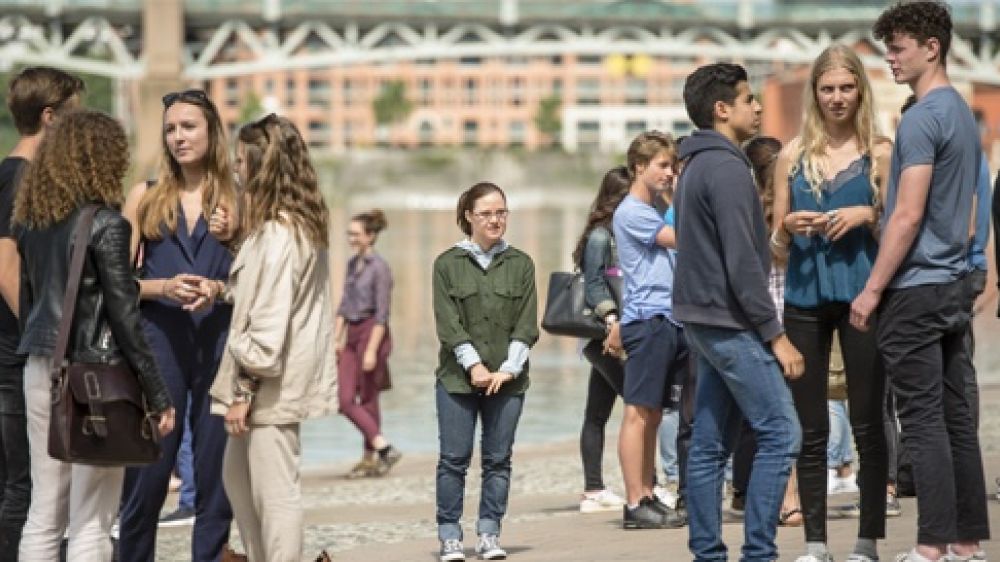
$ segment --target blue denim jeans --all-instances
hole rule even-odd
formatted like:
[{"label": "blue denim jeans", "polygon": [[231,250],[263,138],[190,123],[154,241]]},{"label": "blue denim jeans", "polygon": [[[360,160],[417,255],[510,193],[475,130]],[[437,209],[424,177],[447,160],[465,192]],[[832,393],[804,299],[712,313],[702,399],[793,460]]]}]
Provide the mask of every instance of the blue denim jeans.
[{"label": "blue denim jeans", "polygon": [[694,426],[687,474],[687,504],[690,528],[689,547],[696,561],[727,560],[727,549],[721,537],[721,509],[724,468],[738,436],[743,416],[747,419],[756,436],[757,446],[746,496],[745,537],[741,561],[770,561],[779,558],[774,540],[780,508],[790,470],[800,447],[801,431],[791,396],[778,363],[766,345],[753,332],[686,323],[685,328],[691,349],[697,356],[698,384],[695,402]]},{"label": "blue denim jeans", "polygon": [[196,489],[194,475],[194,468],[192,446],[192,437],[190,417],[185,417],[184,421],[182,441],[177,453],[175,470],[182,483],[179,492],[178,508],[192,512],[195,512],[195,497]]},{"label": "blue denim jeans", "polygon": [[675,408],[670,409],[664,409],[662,418],[658,433],[658,437],[660,448],[660,454],[663,472],[667,482],[678,482],[679,478],[678,465],[677,437],[679,422],[679,411]]},{"label": "blue denim jeans", "polygon": [[466,473],[471,461],[477,417],[482,419],[481,455],[482,477],[479,516],[476,528],[477,534],[500,534],[502,519],[506,512],[509,493],[512,449],[516,430],[522,410],[524,395],[450,394],[438,383],[436,391],[440,451],[436,474],[436,493],[438,533],[440,541],[463,538],[460,520],[462,516]]},{"label": "blue denim jeans", "polygon": [[852,435],[848,414],[846,400],[828,400],[830,430],[827,451],[827,465],[829,469],[836,469],[842,466],[853,462]]}]

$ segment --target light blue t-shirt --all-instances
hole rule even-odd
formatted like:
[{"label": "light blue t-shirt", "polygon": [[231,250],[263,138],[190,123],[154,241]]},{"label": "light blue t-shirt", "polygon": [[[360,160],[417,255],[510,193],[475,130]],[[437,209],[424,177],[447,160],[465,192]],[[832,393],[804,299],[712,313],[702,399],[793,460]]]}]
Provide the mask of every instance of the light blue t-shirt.
[{"label": "light blue t-shirt", "polygon": [[976,208],[975,212],[976,220],[974,235],[969,251],[970,268],[984,271],[988,269],[987,260],[985,253],[990,228],[992,196],[989,165],[984,154],[981,160],[980,170],[976,186]]},{"label": "light blue t-shirt", "polygon": [[979,132],[970,109],[958,92],[950,86],[933,89],[903,114],[897,133],[893,152],[882,232],[896,206],[900,175],[906,168],[916,165],[932,165],[933,171],[923,219],[916,238],[890,284],[890,288],[905,288],[923,285],[948,283],[968,272],[969,226],[981,155]]},{"label": "light blue t-shirt", "polygon": [[622,271],[624,280],[622,324],[649,319],[657,315],[664,315],[673,322],[672,309],[672,290],[674,267],[674,259],[666,249],[656,243],[656,238],[660,230],[667,227],[661,215],[650,205],[628,194],[614,212],[613,229],[618,251],[619,266]]}]

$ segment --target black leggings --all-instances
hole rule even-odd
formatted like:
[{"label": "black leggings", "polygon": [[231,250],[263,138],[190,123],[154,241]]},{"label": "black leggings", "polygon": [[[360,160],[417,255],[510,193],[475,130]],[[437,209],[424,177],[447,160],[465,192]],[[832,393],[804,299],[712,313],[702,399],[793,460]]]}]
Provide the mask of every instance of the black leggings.
[{"label": "black leggings", "polygon": [[802,429],[802,445],[797,464],[799,493],[805,521],[806,542],[826,542],[827,492],[827,447],[829,432],[827,396],[831,342],[834,328],[839,334],[846,373],[850,421],[860,459],[859,482],[861,512],[858,537],[875,539],[885,537],[885,524],[887,465],[886,441],[883,423],[883,411],[885,403],[885,375],[876,344],[875,329],[862,333],[849,324],[850,305],[846,303],[831,303],[812,309],[801,309],[785,304],[784,317],[787,337],[805,358],[805,372],[802,377],[789,383]]},{"label": "black leggings", "polygon": [[622,362],[616,358],[602,353],[603,343],[599,340],[592,340],[584,347],[583,354],[592,365],[591,369],[583,423],[580,436],[580,448],[585,480],[585,490],[592,491],[605,489],[602,474],[602,463],[605,439],[605,428],[611,414],[616,398],[621,395],[624,378],[624,368]]}]

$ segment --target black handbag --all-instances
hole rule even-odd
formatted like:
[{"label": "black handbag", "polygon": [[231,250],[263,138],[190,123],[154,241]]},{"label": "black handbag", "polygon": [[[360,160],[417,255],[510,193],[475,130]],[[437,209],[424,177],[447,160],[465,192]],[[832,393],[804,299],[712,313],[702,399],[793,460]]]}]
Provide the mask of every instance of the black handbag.
[{"label": "black handbag", "polygon": [[63,304],[63,311],[52,361],[51,412],[48,437],[48,452],[51,457],[64,462],[101,466],[135,466],[149,464],[159,459],[161,452],[157,423],[153,413],[149,411],[137,377],[124,360],[106,363],[87,363],[65,360],[78,291],[91,228],[98,207],[92,205],[83,210],[74,235],[71,262]]},{"label": "black handbag", "polygon": [[541,324],[542,328],[547,332],[554,335],[575,337],[589,339],[603,339],[607,333],[603,319],[596,317],[592,309],[587,306],[585,298],[585,280],[583,272],[553,272],[550,276],[546,304]]}]

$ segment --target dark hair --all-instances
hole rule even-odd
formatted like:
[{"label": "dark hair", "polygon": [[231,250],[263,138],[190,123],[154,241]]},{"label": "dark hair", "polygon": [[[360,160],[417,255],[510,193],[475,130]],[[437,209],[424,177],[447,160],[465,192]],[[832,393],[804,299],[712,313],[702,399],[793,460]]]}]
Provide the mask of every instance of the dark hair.
[{"label": "dark hair", "polygon": [[930,37],[937,39],[940,45],[940,63],[944,65],[949,51],[952,33],[952,22],[948,6],[942,2],[934,1],[915,1],[913,2],[899,2],[889,8],[880,15],[873,27],[873,32],[876,39],[885,42],[891,41],[896,33],[902,33],[912,36],[920,45],[924,45]]},{"label": "dark hair", "polygon": [[78,77],[52,67],[29,67],[24,69],[10,81],[7,100],[8,109],[12,115],[15,126],[21,135],[32,135],[38,133],[42,125],[41,119],[44,109],[48,107],[57,112],[66,101],[85,91],[85,83]]},{"label": "dark hair", "polygon": [[476,202],[481,198],[492,193],[499,193],[506,203],[506,196],[503,190],[498,186],[490,182],[479,182],[466,190],[460,195],[456,209],[457,213],[456,222],[463,233],[470,237],[472,233],[472,225],[465,217],[465,211],[472,211]]},{"label": "dark hair", "polygon": [[745,153],[750,161],[754,174],[754,178],[763,207],[766,221],[769,226],[772,220],[775,194],[774,175],[775,163],[782,148],[782,143],[774,137],[758,136],[749,141],[744,148]]},{"label": "dark hair", "polygon": [[604,176],[597,194],[591,206],[586,225],[572,254],[573,263],[581,267],[584,252],[590,232],[596,227],[601,226],[607,227],[611,224],[615,210],[628,193],[631,183],[629,172],[625,166],[618,166],[608,171]]},{"label": "dark hair", "polygon": [[365,233],[369,235],[378,234],[387,227],[387,221],[384,212],[380,209],[373,209],[366,212],[358,213],[352,216],[351,221],[361,223]]},{"label": "dark hair", "polygon": [[711,129],[714,124],[714,109],[715,103],[721,101],[730,105],[734,104],[737,95],[736,88],[738,83],[748,81],[748,74],[741,65],[729,63],[716,63],[700,67],[688,76],[685,82],[683,97],[686,109],[690,119],[699,129]]}]

